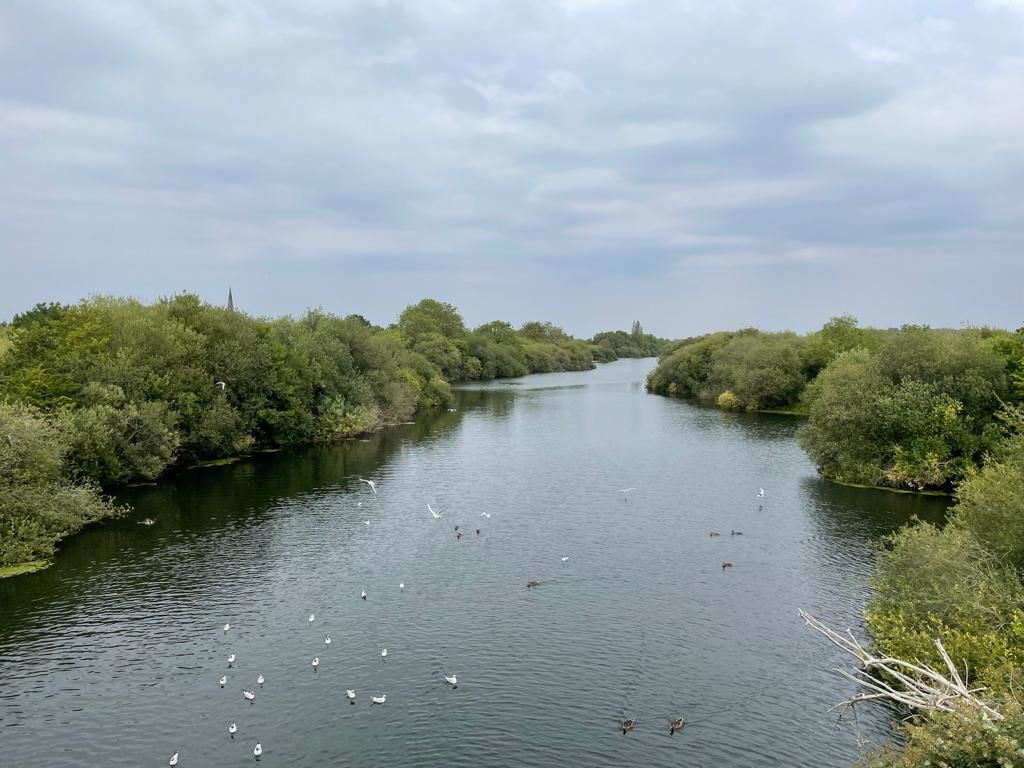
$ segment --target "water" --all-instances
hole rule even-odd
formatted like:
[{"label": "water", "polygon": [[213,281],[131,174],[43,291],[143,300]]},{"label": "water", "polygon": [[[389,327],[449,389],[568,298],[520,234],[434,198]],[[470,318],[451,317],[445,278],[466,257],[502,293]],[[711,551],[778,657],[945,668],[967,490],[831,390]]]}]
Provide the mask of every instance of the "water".
[{"label": "water", "polygon": [[[794,440],[800,421],[784,416],[732,414],[648,395],[641,384],[653,361],[620,361],[592,372],[538,376],[458,391],[458,409],[363,441],[253,457],[229,466],[182,471],[168,481],[124,494],[137,510],[131,519],[95,528],[67,543],[53,568],[0,583],[0,764],[15,766],[162,766],[179,750],[181,767],[249,765],[257,740],[265,747],[261,765],[519,766],[848,766],[858,757],[853,723],[834,731],[831,707],[852,691],[830,668],[847,662],[797,618],[801,607],[837,626],[860,628],[875,542],[911,516],[942,517],[942,501],[844,488],[821,481]],[[862,712],[860,735],[876,742],[888,737],[889,712]],[[637,718],[636,730],[624,737],[617,725],[626,717]],[[685,716],[688,726],[670,739],[668,723]],[[456,690],[444,684],[442,672],[458,674]],[[369,695],[387,693],[386,705],[370,706]],[[243,701],[241,688],[257,690],[254,703]],[[356,478],[376,479],[378,496]],[[345,688],[357,690],[356,705],[344,700]],[[444,518],[431,519],[428,501]]]}]

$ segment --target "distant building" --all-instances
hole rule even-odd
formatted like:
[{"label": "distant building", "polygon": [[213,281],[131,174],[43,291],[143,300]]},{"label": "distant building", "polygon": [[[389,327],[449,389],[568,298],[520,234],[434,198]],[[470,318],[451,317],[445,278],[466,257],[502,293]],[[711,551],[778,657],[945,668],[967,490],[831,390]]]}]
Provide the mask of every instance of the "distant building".
[{"label": "distant building", "polygon": [[232,293],[230,286],[229,289],[227,303],[227,309],[230,311],[234,311],[234,307]]}]

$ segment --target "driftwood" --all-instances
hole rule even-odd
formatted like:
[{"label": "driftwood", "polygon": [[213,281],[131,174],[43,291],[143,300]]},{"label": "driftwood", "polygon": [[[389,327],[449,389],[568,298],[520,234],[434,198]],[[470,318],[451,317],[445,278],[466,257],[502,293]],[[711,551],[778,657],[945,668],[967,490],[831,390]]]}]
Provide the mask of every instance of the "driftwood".
[{"label": "driftwood", "polygon": [[915,710],[946,712],[965,720],[980,715],[994,721],[1004,721],[1004,716],[978,696],[985,688],[970,688],[967,684],[967,669],[961,674],[945,649],[940,639],[935,638],[935,645],[947,668],[948,675],[925,665],[890,657],[876,657],[855,638],[849,629],[845,635],[839,634],[801,609],[798,613],[810,627],[824,636],[835,645],[860,661],[862,667],[854,673],[839,669],[834,670],[864,689],[838,706],[842,712],[860,702],[874,700],[890,700]]}]

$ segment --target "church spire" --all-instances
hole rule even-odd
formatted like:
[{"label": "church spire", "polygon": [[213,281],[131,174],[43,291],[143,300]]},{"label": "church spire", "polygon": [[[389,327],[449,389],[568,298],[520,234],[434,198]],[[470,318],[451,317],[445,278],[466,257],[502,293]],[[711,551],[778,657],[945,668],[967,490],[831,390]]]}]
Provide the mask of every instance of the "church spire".
[{"label": "church spire", "polygon": [[230,286],[229,285],[229,289],[227,303],[227,309],[230,311],[234,311],[234,307],[232,293]]}]

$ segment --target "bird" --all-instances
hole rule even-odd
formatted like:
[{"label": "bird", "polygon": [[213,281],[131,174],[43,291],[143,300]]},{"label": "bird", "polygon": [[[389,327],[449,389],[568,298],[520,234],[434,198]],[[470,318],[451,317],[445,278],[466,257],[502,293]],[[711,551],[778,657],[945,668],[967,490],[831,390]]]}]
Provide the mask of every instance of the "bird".
[{"label": "bird", "polygon": [[155,519],[147,517],[140,521],[138,523],[147,526],[151,526],[155,524]]},{"label": "bird", "polygon": [[231,736],[232,739],[237,731],[237,726],[235,722],[233,722],[228,726],[228,731]]},{"label": "bird", "polygon": [[481,512],[481,516],[487,518],[485,519],[490,519],[492,515],[490,514],[492,513],[485,512]]},{"label": "bird", "polygon": [[400,590],[404,590],[404,582],[400,582],[399,586]]},{"label": "bird", "polygon": [[388,654],[388,652],[387,648],[383,648],[380,654],[382,658],[386,658]]},{"label": "bird", "polygon": [[369,526],[371,521],[368,519],[364,521],[364,524],[367,526]]},{"label": "bird", "polygon": [[623,734],[625,734],[632,730],[635,727],[636,721],[635,719],[627,719],[622,722],[622,730]]},{"label": "bird", "polygon": [[674,735],[675,732],[683,728],[685,724],[684,720],[681,718],[673,720],[670,724],[670,735]]},{"label": "bird", "polygon": [[459,530],[459,526],[457,525],[454,526],[454,531],[458,532]]},{"label": "bird", "polygon": [[316,671],[320,663],[319,657],[314,657],[314,658],[311,663],[313,668],[315,672]]},{"label": "bird", "polygon": [[540,585],[540,581],[530,580],[527,584],[528,588],[531,588],[536,587]]},{"label": "bird", "polygon": [[371,702],[374,704],[384,704],[386,700],[386,694],[382,694],[381,696],[371,696]]},{"label": "bird", "polygon": [[308,623],[313,623],[315,620],[315,613],[311,613],[308,618]]},{"label": "bird", "polygon": [[709,532],[709,537],[713,537],[720,536],[720,532],[716,531],[713,530]]},{"label": "bird", "polygon": [[220,687],[225,687],[227,681],[227,677],[228,676],[224,675],[219,680]]},{"label": "bird", "polygon": [[227,661],[228,667],[232,666],[236,659],[236,655],[233,653],[228,656]]},{"label": "bird", "polygon": [[263,749],[261,743],[257,743],[254,748],[253,753],[257,761],[259,760],[263,752]]},{"label": "bird", "polygon": [[461,532],[457,532],[456,535],[457,540],[461,540],[461,539],[463,535]]},{"label": "bird", "polygon": [[449,408],[446,410],[450,413],[452,413],[456,412],[456,410],[455,408]]},{"label": "bird", "polygon": [[429,503],[427,505],[428,509],[432,515],[433,519],[438,519],[442,517],[444,513],[438,513],[434,511]]},{"label": "bird", "polygon": [[229,623],[225,623],[223,629],[224,633],[227,633],[230,629],[230,625]]},{"label": "bird", "polygon": [[359,481],[367,484],[371,489],[376,496],[377,493],[375,483],[374,481],[362,478],[358,478]]},{"label": "bird", "polygon": [[444,675],[444,678],[446,682],[454,687],[457,686],[457,676],[453,674],[452,676]]},{"label": "bird", "polygon": [[218,387],[223,391],[226,389],[226,382],[222,381],[219,381],[214,384]]},{"label": "bird", "polygon": [[355,702],[356,694],[353,689],[346,689],[346,696],[350,701],[353,705]]},{"label": "bird", "polygon": [[260,687],[262,687],[265,681],[264,675],[260,674],[259,674],[257,678],[257,682]]},{"label": "bird", "polygon": [[734,567],[733,563],[727,561],[722,563],[722,569],[725,570],[726,568],[730,568]]},{"label": "bird", "polygon": [[760,498],[762,498],[765,496],[765,492],[763,488],[759,488],[758,494],[756,495]]},{"label": "bird", "polygon": [[242,694],[245,699],[250,701],[254,701],[255,697],[255,692],[249,691],[243,689]]},{"label": "bird", "polygon": [[176,766],[178,762],[179,753],[175,752],[171,757],[169,761],[169,766]]},{"label": "bird", "polygon": [[331,643],[331,638],[329,634],[327,634],[325,638],[325,645],[330,645]]},{"label": "bird", "polygon": [[361,599],[366,600],[367,598],[367,593],[363,589],[361,592]]},{"label": "bird", "polygon": [[631,487],[630,488],[622,489],[617,492],[623,494],[623,501],[627,501],[627,494],[637,489]]},{"label": "bird", "polygon": [[480,529],[479,528],[475,529],[475,535],[480,535]]},{"label": "bird", "polygon": [[567,556],[563,556],[562,555],[561,560],[563,563],[568,561],[569,559],[569,557]]},{"label": "bird", "polygon": [[739,535],[743,535],[743,531],[731,530],[731,534],[732,536]]}]

